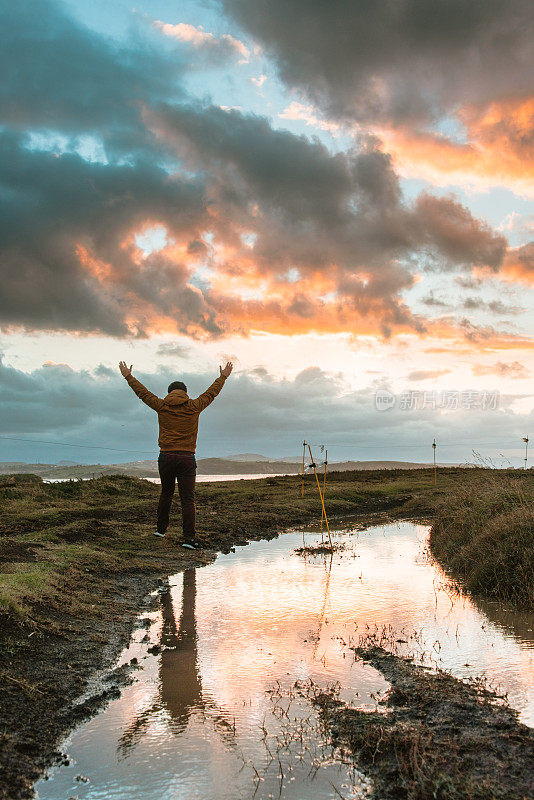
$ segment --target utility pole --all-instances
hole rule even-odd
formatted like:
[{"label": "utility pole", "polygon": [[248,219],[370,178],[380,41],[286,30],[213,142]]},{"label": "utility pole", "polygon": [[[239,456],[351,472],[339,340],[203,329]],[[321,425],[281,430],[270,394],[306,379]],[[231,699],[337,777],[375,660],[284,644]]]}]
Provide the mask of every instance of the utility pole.
[{"label": "utility pole", "polygon": [[524,467],[525,471],[527,469],[528,451],[528,446],[529,440],[528,436],[523,438],[523,442],[525,443],[525,450]]},{"label": "utility pole", "polygon": [[433,454],[434,476],[434,486],[438,485],[437,484],[437,480],[436,459],[436,441],[435,438],[432,445],[433,450]]}]

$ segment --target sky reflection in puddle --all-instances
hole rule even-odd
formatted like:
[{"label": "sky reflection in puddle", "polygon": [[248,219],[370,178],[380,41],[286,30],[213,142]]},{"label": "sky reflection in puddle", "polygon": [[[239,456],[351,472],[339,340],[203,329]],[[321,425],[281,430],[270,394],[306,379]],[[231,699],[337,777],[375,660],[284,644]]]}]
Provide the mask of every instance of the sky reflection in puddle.
[{"label": "sky reflection in puddle", "polygon": [[[44,800],[151,799],[194,800],[249,798],[353,798],[367,795],[365,782],[333,752],[310,705],[290,692],[295,681],[311,681],[322,687],[340,682],[344,701],[373,709],[388,685],[372,667],[354,661],[348,645],[358,643],[361,637],[386,635],[401,653],[413,653],[421,660],[443,667],[459,677],[485,675],[508,693],[511,703],[520,710],[523,721],[534,725],[534,654],[533,615],[504,611],[489,602],[477,608],[470,600],[449,596],[440,570],[428,562],[423,553],[428,528],[402,521],[360,531],[338,531],[334,538],[348,546],[331,556],[304,557],[293,552],[302,542],[302,533],[291,532],[269,542],[256,542],[207,566],[171,577],[169,590],[160,594],[160,609],[149,615],[150,627],[137,630],[121,664],[136,656],[143,665],[132,684],[98,716],[79,727],[64,745],[72,763],[51,771],[49,780],[37,783],[38,796]],[[149,645],[162,644],[162,653],[148,654]],[[306,544],[318,541],[318,533],[306,533]]]}]

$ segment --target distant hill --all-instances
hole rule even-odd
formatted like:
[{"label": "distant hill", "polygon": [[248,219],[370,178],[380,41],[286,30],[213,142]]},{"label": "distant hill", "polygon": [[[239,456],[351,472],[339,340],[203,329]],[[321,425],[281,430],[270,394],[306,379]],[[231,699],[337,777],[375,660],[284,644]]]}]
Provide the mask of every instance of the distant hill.
[{"label": "distant hill", "polygon": [[250,453],[244,453],[235,455],[231,454],[222,458],[224,460],[239,462],[256,462],[269,461],[273,460],[269,458],[260,454]]},{"label": "distant hill", "polygon": [[236,454],[238,455],[230,454],[223,457],[221,460],[237,462],[273,462],[296,463],[301,463],[301,457],[297,456],[288,456],[280,458],[274,458],[265,456],[260,454],[250,453],[246,453],[244,454]]},{"label": "distant hill", "polygon": [[[158,477],[157,460],[138,461],[106,465],[97,464],[91,465],[49,464],[17,462],[0,462],[0,474],[8,474],[33,473],[45,479],[62,478],[88,478],[101,475],[125,474],[133,477],[148,478]],[[269,459],[262,456],[260,460],[252,461],[224,458],[202,458],[197,461],[199,475],[266,474],[295,474],[301,472],[301,462]],[[427,468],[432,465],[428,463],[393,461],[384,461],[360,461],[330,462],[327,467],[328,472],[353,470],[402,469],[416,469]],[[441,464],[441,466],[462,466],[455,464]]]}]

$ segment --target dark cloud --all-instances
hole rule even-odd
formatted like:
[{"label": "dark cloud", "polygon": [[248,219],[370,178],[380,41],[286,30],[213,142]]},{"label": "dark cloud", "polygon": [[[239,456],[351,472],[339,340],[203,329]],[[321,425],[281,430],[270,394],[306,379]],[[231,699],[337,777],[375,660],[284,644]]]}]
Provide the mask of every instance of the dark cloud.
[{"label": "dark cloud", "polygon": [[172,94],[177,97],[184,96],[178,80],[183,71],[177,56],[171,59],[139,39],[134,44],[121,47],[84,27],[65,13],[61,4],[47,0],[25,0],[15,3],[3,3],[0,12],[0,27],[2,31],[2,47],[0,51],[0,123],[21,129],[59,130],[66,134],[82,134],[97,132],[104,137],[111,151],[117,145],[120,150],[147,146],[147,139],[141,116],[143,104],[149,104]]},{"label": "dark cloud", "polygon": [[470,296],[470,297],[465,298],[462,304],[463,308],[470,310],[481,310],[489,312],[496,315],[504,315],[515,314],[523,312],[525,309],[515,305],[508,305],[499,300],[486,302],[480,298]]},{"label": "dark cloud", "polygon": [[473,276],[469,275],[467,276],[461,275],[454,278],[454,279],[457,284],[463,288],[470,289],[477,289],[481,287],[484,282],[481,278],[477,278]]},{"label": "dark cloud", "polygon": [[163,169],[154,164],[108,165],[87,162],[77,155],[32,151],[25,148],[23,136],[5,133],[0,135],[0,269],[2,283],[0,313],[3,327],[18,326],[39,329],[66,329],[103,332],[114,336],[145,335],[152,318],[171,315],[184,332],[195,326],[212,334],[219,332],[212,310],[208,309],[200,293],[188,285],[189,274],[185,267],[156,252],[141,261],[132,247],[123,245],[134,228],[153,218],[158,219],[178,235],[197,238],[199,225],[205,220],[205,202],[203,186],[200,181],[171,180]]},{"label": "dark cloud", "polygon": [[[399,294],[413,284],[410,256],[418,250],[433,255],[431,266],[437,270],[465,265],[484,265],[494,269],[501,264],[507,241],[471,215],[469,211],[451,196],[440,198],[424,192],[413,206],[405,203],[390,159],[370,136],[361,140],[358,149],[332,155],[323,144],[280,130],[273,130],[266,119],[214,107],[188,106],[159,108],[153,123],[161,135],[192,168],[205,170],[217,218],[227,230],[233,225],[256,233],[255,243],[249,250],[259,268],[271,273],[298,267],[304,274],[323,269],[335,282],[334,288],[363,316],[376,310],[375,300],[386,304],[385,325],[409,324],[417,328],[422,326],[399,300]],[[313,312],[303,292],[294,301],[290,310],[306,317]],[[366,272],[365,281],[358,272]]]},{"label": "dark cloud", "polygon": [[423,191],[416,200],[417,218],[422,227],[422,236],[427,236],[430,243],[455,265],[461,264],[465,258],[473,266],[486,266],[495,271],[501,266],[507,247],[505,236],[494,233],[489,226],[473,217],[469,210],[452,196],[438,197]]},{"label": "dark cloud", "polygon": [[[233,375],[218,398],[201,417],[199,440],[199,456],[211,456],[250,451],[273,456],[298,454],[303,439],[327,444],[330,458],[340,459],[402,458],[410,460],[430,460],[433,437],[447,445],[459,441],[459,446],[440,450],[443,460],[453,461],[472,458],[472,446],[486,440],[491,414],[460,409],[453,414],[443,415],[429,408],[416,412],[402,410],[399,401],[390,412],[376,411],[373,387],[351,392],[339,378],[316,366],[304,370],[293,379],[278,380],[265,371]],[[126,461],[149,457],[157,452],[157,416],[138,400],[117,371],[104,366],[92,371],[75,371],[67,365],[48,364],[28,374],[0,362],[0,460],[51,461],[67,458],[88,463]],[[513,447],[526,422],[524,416],[518,417],[503,406],[499,412],[499,439]],[[162,396],[176,375],[171,369],[161,369],[152,374],[134,373],[155,393]],[[186,382],[191,396],[199,395],[217,376],[211,373],[184,372],[179,377]],[[3,436],[77,444],[74,448],[6,440]],[[491,454],[498,454],[498,446],[492,445]]]},{"label": "dark cloud", "polygon": [[435,297],[434,292],[431,290],[426,296],[422,298],[421,302],[430,307],[446,308],[450,308],[450,304],[439,298]]},{"label": "dark cloud", "polygon": [[[386,334],[400,324],[423,330],[423,323],[413,315],[399,297],[414,281],[409,258],[418,250],[435,249],[434,269],[454,263],[497,266],[504,242],[454,200],[423,195],[414,208],[404,203],[389,159],[369,141],[361,150],[332,156],[323,145],[270,127],[265,119],[213,108],[165,106],[152,121],[197,179],[172,176],[156,163],[139,158],[127,164],[90,163],[78,156],[29,150],[22,135],[5,133],[0,136],[0,202],[3,211],[0,232],[4,293],[1,309],[3,326],[102,331],[116,336],[144,335],[163,318],[173,321],[178,332],[216,336],[227,330],[248,330],[247,314],[258,307],[191,286],[189,268],[164,249],[141,260],[133,245],[124,245],[133,231],[152,219],[164,225],[180,241],[186,240],[188,257],[204,259],[210,255],[201,233],[210,229],[235,251],[235,259],[214,265],[237,276],[252,256],[257,269],[275,281],[296,266],[309,281],[319,272],[331,283],[350,321],[351,310],[361,317],[375,316]],[[297,283],[286,305],[271,313],[313,322],[321,305],[315,287]],[[256,234],[254,246],[246,246],[240,237],[243,231]]]},{"label": "dark cloud", "polygon": [[[145,336],[154,330],[215,337],[229,332],[247,334],[252,327],[289,332],[312,330],[378,330],[387,336],[401,326],[424,332],[425,320],[411,312],[402,296],[413,284],[418,258],[428,257],[427,269],[481,266],[499,269],[506,243],[453,199],[422,194],[415,204],[404,201],[391,160],[372,137],[362,137],[353,149],[333,155],[322,143],[273,128],[265,118],[189,102],[175,103],[180,93],[170,72],[171,59],[140,44],[120,48],[71,20],[55,3],[30,1],[3,9],[8,45],[0,98],[5,127],[0,133],[0,323],[5,328],[99,332],[115,336]],[[106,159],[91,162],[72,152],[41,151],[23,128],[46,137],[51,129],[67,136],[89,131],[104,144]],[[134,244],[134,232],[155,223],[166,226],[172,244],[144,256]],[[266,289],[248,300],[231,288],[242,280],[266,281]],[[208,265],[215,277],[211,281],[195,276],[196,264]],[[291,269],[299,274],[294,282],[286,278]]]},{"label": "dark cloud", "polygon": [[[213,181],[212,194],[230,209],[234,206],[242,225],[260,229],[262,236],[254,247],[254,256],[270,261],[277,251],[289,249],[288,261],[315,266],[350,259],[353,266],[380,264],[411,248],[432,246],[452,262],[499,267],[506,248],[506,240],[480,221],[451,196],[441,197],[422,192],[413,208],[404,203],[398,181],[389,156],[381,151],[371,136],[360,140],[358,149],[333,155],[319,142],[281,130],[274,130],[265,118],[204,106],[166,106],[159,109],[154,124],[159,126],[165,139],[173,143],[180,157],[196,168],[203,168]],[[250,213],[259,202],[261,211],[269,214],[268,224],[263,231],[261,218]],[[292,242],[284,233],[290,231]]]},{"label": "dark cloud", "polygon": [[368,122],[426,123],[464,102],[483,103],[509,95],[519,96],[530,92],[534,61],[532,42],[533,15],[531,3],[526,0],[512,0],[506,4],[498,0],[398,0],[394,3],[384,0],[345,0],[327,4],[319,0],[223,0],[223,8],[273,56],[281,77],[288,86],[300,89],[329,116]]},{"label": "dark cloud", "polygon": [[478,342],[490,339],[499,333],[496,330],[493,326],[485,326],[474,323],[469,319],[464,316],[459,322],[459,326],[462,331],[465,338],[469,341],[474,342]]}]

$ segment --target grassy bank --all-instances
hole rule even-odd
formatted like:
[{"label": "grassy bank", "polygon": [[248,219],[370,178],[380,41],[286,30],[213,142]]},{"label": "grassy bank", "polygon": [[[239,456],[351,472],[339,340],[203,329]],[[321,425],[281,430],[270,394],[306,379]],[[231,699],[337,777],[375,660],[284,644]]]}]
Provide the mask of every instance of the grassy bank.
[{"label": "grassy bank", "polygon": [[430,550],[438,560],[468,591],[513,605],[534,608],[534,477],[533,473],[508,472],[504,474],[489,470],[482,481],[477,482],[476,489],[467,482],[442,499],[435,513],[430,538]]}]

